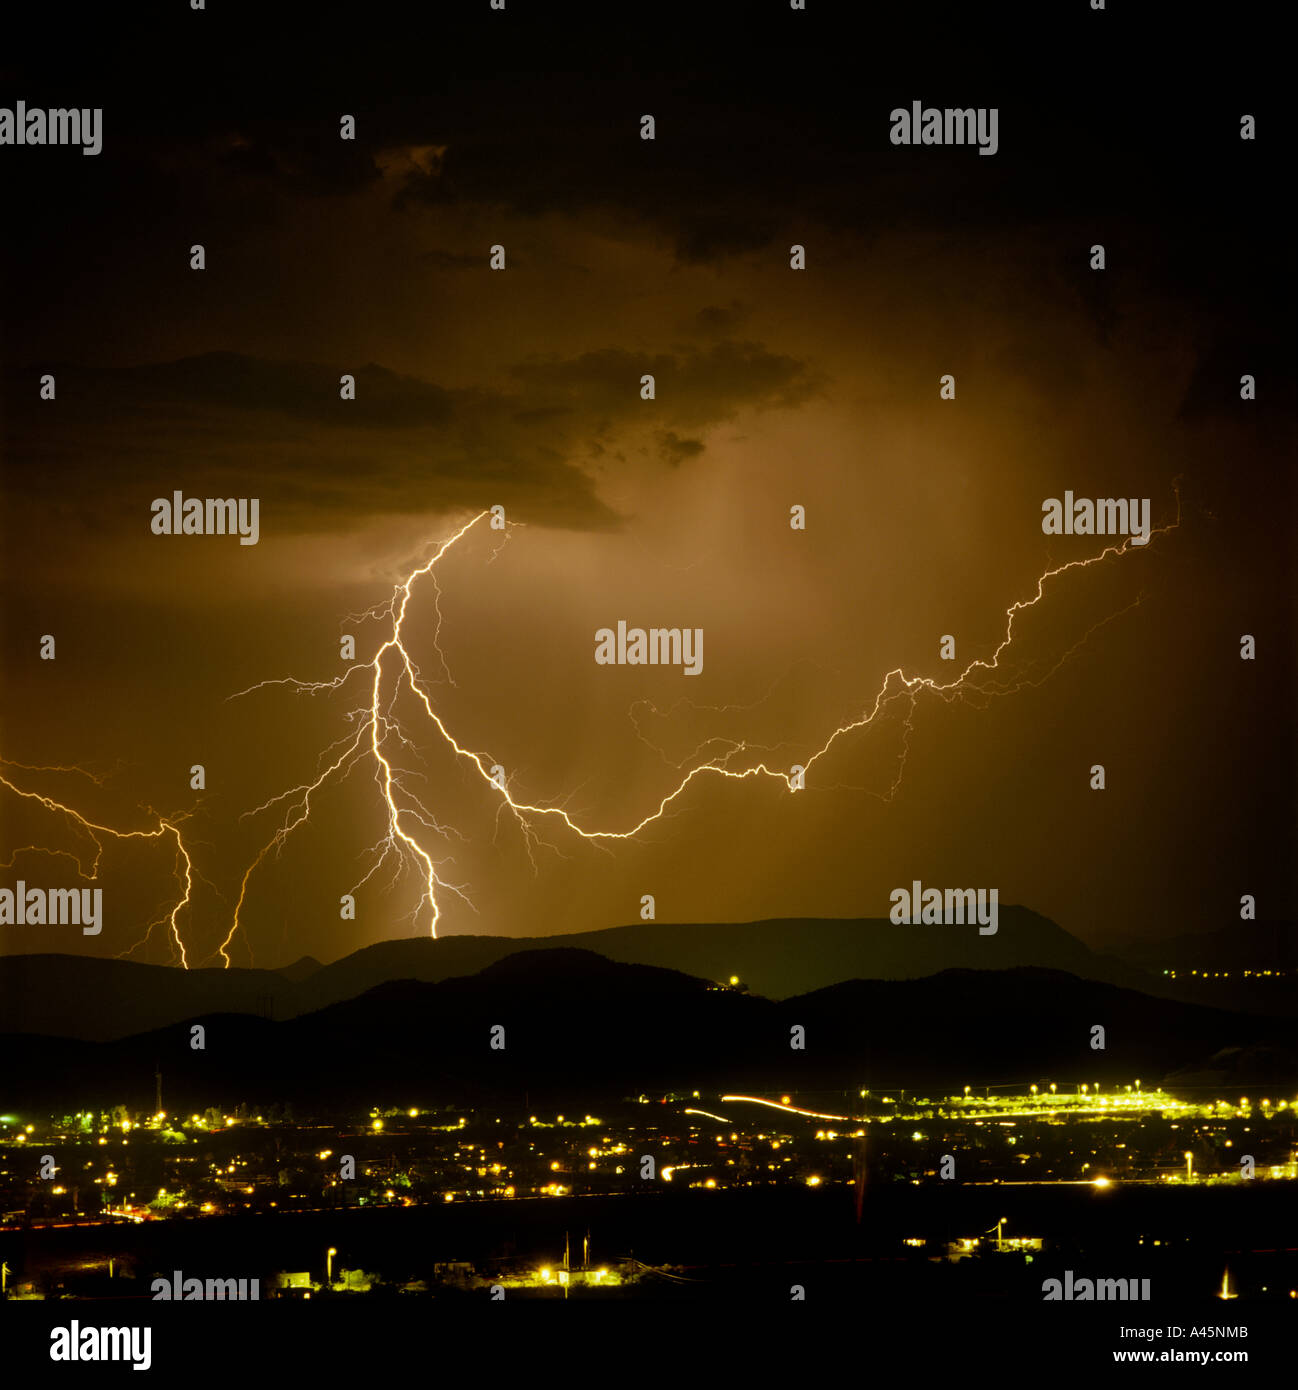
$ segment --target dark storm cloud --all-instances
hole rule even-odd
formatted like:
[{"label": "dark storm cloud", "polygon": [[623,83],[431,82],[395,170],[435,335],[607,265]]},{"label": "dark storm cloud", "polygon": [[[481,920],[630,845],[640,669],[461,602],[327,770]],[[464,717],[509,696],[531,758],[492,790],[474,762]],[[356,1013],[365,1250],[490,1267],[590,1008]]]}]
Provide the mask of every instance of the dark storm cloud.
[{"label": "dark storm cloud", "polygon": [[[796,16],[778,6],[697,4],[676,17],[661,3],[626,51],[609,50],[604,25],[577,21],[557,2],[536,13],[477,14],[447,6],[403,19],[399,46],[384,25],[348,25],[343,43],[323,17],[309,69],[302,66],[297,26],[258,13],[253,47],[237,23],[204,36],[211,71],[240,73],[237,100],[223,80],[206,86],[175,60],[174,38],[148,24],[106,26],[93,65],[72,75],[92,93],[108,81],[105,154],[74,174],[48,160],[8,161],[9,199],[24,215],[0,221],[0,249],[24,270],[8,289],[9,343],[49,318],[50,292],[93,291],[96,271],[110,264],[118,284],[151,280],[202,232],[216,267],[237,267],[236,301],[262,247],[239,259],[251,233],[354,206],[408,224],[421,239],[426,221],[439,222],[422,264],[460,279],[486,264],[482,225],[509,246],[511,269],[527,264],[527,221],[551,217],[561,225],[534,266],[562,266],[562,226],[668,252],[683,266],[730,267],[742,257],[785,271],[790,243],[807,245],[810,276],[830,273],[828,240],[837,238],[832,273],[867,279],[886,263],[871,256],[881,243],[928,236],[963,245],[966,261],[937,292],[960,296],[1015,236],[1035,239],[1044,274],[1074,275],[1102,346],[1121,334],[1132,297],[1178,298],[1251,333],[1261,319],[1286,332],[1294,306],[1274,289],[1292,279],[1279,239],[1255,231],[1280,215],[1283,189],[1258,177],[1257,152],[1238,141],[1238,112],[1256,109],[1264,139],[1275,140],[1285,116],[1256,102],[1256,46],[1248,52],[1247,80],[1203,88],[1166,58],[1169,35],[1152,32],[1160,80],[1172,84],[1147,121],[1105,95],[1119,65],[1141,74],[1140,48],[1131,29],[1118,50],[1096,25],[1067,25],[1079,71],[1107,72],[1106,89],[1061,90],[1050,65],[1019,63],[975,21],[958,43],[949,17],[930,21],[952,43],[946,55],[915,46],[907,19],[871,12],[866,45],[824,6]],[[892,147],[888,139],[890,108],[916,100],[998,106],[1002,149],[986,160],[967,150]],[[34,93],[49,82],[18,64],[10,88]],[[1103,285],[1085,260],[1095,240],[1110,250]],[[738,322],[699,322],[695,331],[736,336]],[[356,116],[356,140],[339,139],[341,114]],[[656,139],[640,139],[642,115],[656,117]],[[93,246],[81,241],[89,215],[97,227]],[[28,44],[28,69],[50,48]],[[300,259],[310,269],[319,249],[305,243]],[[1222,55],[1247,41],[1221,34]],[[386,273],[399,286],[405,268],[396,259]],[[933,293],[930,281],[911,283],[908,294]]]},{"label": "dark storm cloud", "polygon": [[[1099,230],[1117,216],[1166,224],[1184,215],[1236,237],[1260,191],[1236,133],[1240,110],[1255,110],[1265,136],[1284,129],[1285,113],[1257,107],[1267,63],[1278,63],[1283,46],[1259,46],[1251,25],[1225,26],[1214,38],[1218,71],[1209,89],[1175,55],[1186,34],[1129,14],[1120,44],[1088,14],[1059,21],[1077,71],[1106,79],[1062,92],[1055,62],[1028,61],[968,4],[929,5],[924,14],[937,43],[915,45],[912,16],[873,6],[864,27],[856,6],[817,6],[805,13],[738,0],[674,5],[661,0],[637,27],[634,44],[609,45],[608,15],[553,1],[542,7],[437,6],[402,14],[397,43],[390,25],[316,7],[313,24],[229,0],[202,39],[202,65],[180,57],[194,41],[185,12],[172,27],[145,11],[90,15],[77,24],[81,47],[61,42],[59,11],[24,6],[7,43],[2,72],[8,87],[48,88],[55,53],[59,79],[107,106],[106,159],[142,158],[180,183],[186,206],[201,187],[217,211],[224,193],[260,185],[282,197],[353,194],[381,178],[390,152],[402,152],[410,166],[395,188],[395,205],[497,207],[522,216],[608,212],[633,233],[664,238],[682,261],[711,261],[805,237],[807,224],[828,225],[869,242],[882,228],[959,228],[963,235],[1051,220],[1085,220]],[[888,111],[917,97],[938,104],[997,105],[1001,112],[1001,154],[969,161],[968,152],[890,147]],[[49,227],[69,226],[55,175],[27,160],[10,198],[43,222],[48,200],[23,196],[26,179],[48,179]],[[1146,94],[1149,120],[1106,95],[1126,81]],[[1194,238],[1169,239],[1168,274]],[[657,139],[639,139],[641,115],[656,115]],[[356,141],[338,139],[344,112],[357,119]],[[1231,275],[1252,274],[1247,257],[1232,260]],[[231,223],[246,213],[235,200],[225,205]],[[118,215],[129,223],[135,203],[123,198]],[[1040,41],[1041,15],[1022,29]]]},{"label": "dark storm cloud", "polygon": [[736,299],[726,306],[712,305],[700,309],[692,318],[689,325],[691,330],[704,333],[710,336],[722,336],[732,333],[744,319],[748,317],[748,309]]},{"label": "dark storm cloud", "polygon": [[[207,140],[205,154],[218,172],[233,178],[269,181],[283,192],[315,197],[360,191],[381,177],[381,171],[366,145],[339,139],[336,118],[330,129],[324,121],[311,125],[255,122],[217,131]],[[322,138],[327,128],[330,139]]]},{"label": "dark storm cloud", "polygon": [[[1215,334],[1209,345],[1201,351],[1178,411],[1179,417],[1190,421],[1215,416],[1232,419],[1261,417],[1266,423],[1282,431],[1291,427],[1295,398],[1295,351],[1291,337],[1285,340],[1271,339],[1261,335],[1222,331]],[[1254,378],[1255,398],[1245,403],[1241,397],[1241,378],[1247,374]]]},{"label": "dark storm cloud", "polygon": [[[399,149],[435,139],[446,148],[443,159],[428,169],[410,160],[392,198],[395,210],[468,206],[499,209],[508,216],[601,216],[615,236],[659,239],[682,264],[710,263],[765,249],[808,219],[827,220],[845,198],[863,214],[865,191],[855,195],[843,177],[845,160],[856,162],[837,137],[818,145],[806,132],[752,110],[751,100],[725,107],[703,81],[666,90],[642,80],[618,85],[587,79],[574,84],[562,105],[519,82],[505,104],[483,99],[486,94],[466,92],[461,111],[476,113],[469,121],[458,111],[440,118],[413,108],[390,120],[386,134]],[[533,99],[546,118],[530,124],[526,140],[519,139],[519,115]],[[640,139],[640,118],[651,113],[660,124],[654,141]]]},{"label": "dark storm cloud", "polygon": [[[481,270],[484,264],[484,257],[480,254],[461,253],[438,249],[432,249],[423,253],[420,259],[443,270]],[[514,260],[515,267],[520,262],[516,254]]]},{"label": "dark storm cloud", "polygon": [[686,460],[696,457],[704,451],[704,444],[700,440],[679,437],[674,431],[664,431],[658,436],[661,456],[674,466],[678,466]]},{"label": "dark storm cloud", "polygon": [[[307,531],[345,528],[387,511],[415,512],[500,502],[536,520],[584,530],[618,526],[619,518],[598,497],[586,465],[595,465],[609,443],[653,427],[660,457],[674,468],[704,452],[704,442],[671,428],[705,429],[748,407],[796,406],[817,388],[802,363],[756,344],[724,342],[708,350],[642,356],[611,347],[569,359],[524,362],[509,370],[517,390],[477,387],[450,389],[373,364],[354,369],[356,400],[340,399],[341,366],[269,360],[226,352],[125,368],[36,367],[6,372],[4,442],[13,491],[138,511],[139,495],[165,496],[178,486],[192,495],[258,495],[266,506],[278,502],[285,524]],[[46,370],[56,376],[58,396],[54,402],[38,400],[37,379]],[[657,374],[660,399],[640,400],[642,373]],[[131,478],[129,499],[119,482]]]},{"label": "dark storm cloud", "polygon": [[795,358],[767,351],[760,343],[724,341],[703,352],[692,349],[685,353],[645,355],[612,348],[589,352],[572,359],[531,361],[513,366],[510,373],[520,381],[571,397],[596,408],[612,411],[624,410],[629,382],[638,385],[643,374],[655,377],[656,403],[677,422],[696,427],[731,418],[744,406],[792,408],[807,401],[823,383]]}]

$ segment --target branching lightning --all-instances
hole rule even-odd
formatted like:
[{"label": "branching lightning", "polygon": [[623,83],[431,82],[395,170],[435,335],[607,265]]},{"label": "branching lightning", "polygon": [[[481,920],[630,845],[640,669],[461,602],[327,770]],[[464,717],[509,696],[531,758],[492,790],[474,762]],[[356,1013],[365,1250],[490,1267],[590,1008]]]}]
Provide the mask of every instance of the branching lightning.
[{"label": "branching lightning", "polygon": [[[1043,601],[1049,587],[1069,572],[1096,566],[1136,548],[1131,536],[1090,556],[1044,570],[1029,597],[1012,602],[1005,610],[1005,630],[990,657],[973,660],[949,680],[909,674],[899,666],[886,673],[873,697],[797,760],[801,773],[772,764],[770,747],[723,737],[707,738],[681,764],[669,764],[680,776],[647,812],[623,827],[582,825],[560,802],[540,803],[517,798],[502,770],[487,753],[462,746],[434,706],[429,684],[406,645],[402,629],[417,585],[431,586],[436,620],[433,643],[443,682],[455,684],[440,643],[442,591],[435,570],[447,553],[489,517],[485,510],[466,522],[395,586],[389,599],[349,621],[387,623],[387,630],[373,656],[330,681],[305,681],[290,677],[261,681],[229,698],[235,700],[280,685],[302,694],[335,692],[357,686],[364,692],[362,702],[345,715],[350,730],[320,754],[314,777],[275,795],[244,814],[247,820],[278,809],[281,821],[243,872],[228,931],[216,952],[228,968],[252,880],[267,859],[278,855],[295,830],[311,818],[314,802],[328,784],[345,779],[355,768],[369,769],[378,792],[384,831],[371,851],[371,863],[352,893],[387,869],[392,881],[412,871],[421,889],[413,915],[426,918],[429,935],[436,936],[446,894],[473,908],[465,887],[445,876],[449,858],[436,858],[424,842],[430,835],[445,843],[462,836],[425,805],[401,759],[417,747],[395,712],[398,699],[412,695],[442,742],[498,799],[498,814],[512,818],[531,857],[543,845],[538,828],[548,822],[598,848],[631,839],[668,814],[696,780],[711,777],[740,782],[769,777],[794,793],[809,784],[812,771],[843,739],[870,726],[895,705],[901,706],[903,735],[895,778],[884,799],[891,799],[902,781],[914,718],[921,696],[980,702],[1042,684],[1098,630],[1138,604],[1140,598],[1096,624],[1042,674],[1010,673],[1001,661],[1014,643],[1017,619]],[[186,817],[157,817],[154,829],[121,831],[92,822],[67,805],[30,791],[0,774],[0,785],[64,817],[96,847],[89,875],[83,859],[73,855],[84,877],[96,877],[105,840],[174,838],[179,901],[148,930],[166,921],[183,966],[189,963],[177,920],[190,903],[195,871],[178,826]],[[1176,519],[1149,532],[1148,541],[1177,529],[1181,521],[1178,490]],[[647,743],[634,713],[630,713],[637,736]],[[81,771],[77,769],[25,769],[29,771]]]},{"label": "branching lightning", "polygon": [[[166,923],[183,967],[188,968],[188,957],[180,933],[178,917],[190,904],[195,874],[192,860],[179,828],[188,815],[163,817],[149,809],[148,814],[157,820],[153,829],[121,830],[91,820],[73,808],[46,795],[25,789],[0,771],[0,784],[20,798],[38,803],[46,810],[63,817],[83,843],[94,846],[88,869],[85,855],[68,850],[53,850],[41,845],[29,845],[18,847],[1,867],[12,867],[18,855],[25,852],[65,855],[73,860],[81,877],[90,883],[97,880],[105,848],[105,838],[120,841],[173,839],[175,847],[174,873],[181,895],[171,908],[148,925],[145,941],[157,926]],[[0,768],[39,773],[63,773],[83,776],[102,787],[103,779],[78,767],[33,766],[0,759]]]}]

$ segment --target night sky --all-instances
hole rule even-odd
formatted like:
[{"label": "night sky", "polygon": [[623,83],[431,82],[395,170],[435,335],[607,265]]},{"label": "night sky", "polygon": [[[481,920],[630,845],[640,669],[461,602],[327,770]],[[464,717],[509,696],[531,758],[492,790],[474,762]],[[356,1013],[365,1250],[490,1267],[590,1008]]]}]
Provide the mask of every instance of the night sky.
[{"label": "night sky", "polygon": [[[870,707],[890,669],[946,680],[1002,640],[1009,604],[1032,597],[1042,571],[1099,553],[1105,539],[1041,534],[1047,497],[1149,497],[1154,526],[1180,524],[1145,547],[1050,582],[995,674],[1013,691],[895,703],[819,761],[803,795],[768,780],[699,779],[636,841],[596,846],[545,820],[533,845],[408,697],[395,706],[412,743],[392,751],[449,835],[405,822],[474,904],[445,893],[439,932],[538,936],[634,922],[650,892],[660,920],[702,922],[785,916],[885,916],[897,885],[994,887],[1089,942],[1229,926],[1250,892],[1264,921],[1294,914],[1293,255],[1289,120],[1263,76],[1274,38],[1249,6],[1233,6],[1212,79],[1177,55],[1198,20],[1171,34],[1075,3],[1048,24],[1004,14],[853,24],[849,6],[646,7],[639,42],[592,11],[481,0],[410,15],[313,7],[268,21],[255,6],[141,9],[86,18],[73,57],[56,40],[66,14],[30,20],[0,59],[0,104],[103,106],[103,152],[1,147],[3,315],[0,774],[125,830],[179,814],[199,879],[179,924],[192,964],[213,959],[246,870],[284,815],[244,813],[313,777],[361,699],[253,683],[340,676],[339,634],[355,630],[360,662],[383,640],[380,623],[348,627],[479,510],[499,503],[515,525],[503,536],[479,525],[439,563],[442,665],[435,591],[416,586],[403,634],[436,709],[458,740],[503,765],[520,800],[561,803],[584,825],[626,830],[722,738],[746,740],[788,768]],[[233,962],[273,966],[428,930],[417,878],[390,862],[358,891],[356,922],[339,920],[338,898],[367,873],[385,821],[370,763],[316,798],[310,819],[251,877]],[[168,848],[109,842],[100,868],[105,930],[0,927],[0,950],[126,952],[176,894]],[[0,788],[0,882],[77,887],[70,850],[69,822]],[[703,673],[595,664],[594,633],[617,622],[705,629]],[[999,151],[892,146],[888,112],[912,103],[999,109]],[[260,540],[152,535],[149,504],[174,492],[260,499]],[[134,959],[174,958],[159,928]],[[84,766],[103,782],[12,766]]]}]

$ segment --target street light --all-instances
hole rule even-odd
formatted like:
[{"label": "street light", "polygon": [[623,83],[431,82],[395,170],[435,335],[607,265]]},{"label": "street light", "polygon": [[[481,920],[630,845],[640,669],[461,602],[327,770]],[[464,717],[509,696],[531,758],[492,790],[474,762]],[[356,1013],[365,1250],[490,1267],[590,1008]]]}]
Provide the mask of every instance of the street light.
[{"label": "street light", "polygon": [[330,1247],[327,1252],[327,1284],[332,1286],[332,1259],[337,1253],[336,1248]]},{"label": "street light", "polygon": [[997,1251],[1003,1251],[1002,1228],[1009,1218],[1003,1217],[998,1220],[995,1227]]}]

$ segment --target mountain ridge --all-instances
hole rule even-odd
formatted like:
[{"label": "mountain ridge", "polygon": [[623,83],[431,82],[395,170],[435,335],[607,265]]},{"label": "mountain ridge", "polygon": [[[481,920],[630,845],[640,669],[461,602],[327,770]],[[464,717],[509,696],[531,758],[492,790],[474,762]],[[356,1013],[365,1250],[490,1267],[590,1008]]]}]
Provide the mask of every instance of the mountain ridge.
[{"label": "mountain ridge", "polygon": [[[141,1111],[152,1106],[155,1068],[162,1072],[166,1108],[181,1112],[291,1101],[313,1113],[355,1114],[358,1108],[444,1105],[516,1109],[543,1098],[589,1105],[627,1095],[746,1089],[856,1094],[859,1088],[926,1087],[952,1095],[963,1085],[1061,1083],[1209,1085],[1228,1077],[1232,1086],[1298,1081],[1298,1024],[1149,996],[1053,970],[1023,967],[999,971],[948,970],[918,980],[851,980],[778,1002],[671,970],[614,962],[585,950],[519,952],[476,973],[433,982],[390,980],[358,996],[282,1022],[219,1012],[106,1043],[14,1033],[0,1039],[7,1064],[3,1101],[8,1109],[125,1105]],[[1092,1049],[1096,1024],[1105,1028],[1105,1048]],[[204,1047],[192,1048],[193,1026],[202,1025]]]},{"label": "mountain ridge", "polygon": [[332,963],[318,966],[308,956],[279,971],[250,968],[178,970],[174,967],[51,953],[0,957],[0,1030],[103,1041],[205,1014],[229,1012],[287,1020],[357,995],[386,980],[407,978],[433,983],[459,975],[472,975],[503,957],[530,950],[584,949],[625,964],[657,966],[720,982],[736,975],[754,992],[774,1000],[802,994],[844,979],[918,979],[949,968],[994,969],[1035,966],[1152,993],[1170,994],[1167,983],[1118,959],[1096,953],[1047,918],[1021,906],[1003,906],[996,935],[981,936],[976,926],[897,925],[885,919],[772,918],[745,923],[641,923],[544,937],[458,936],[392,939],[367,945]]}]

